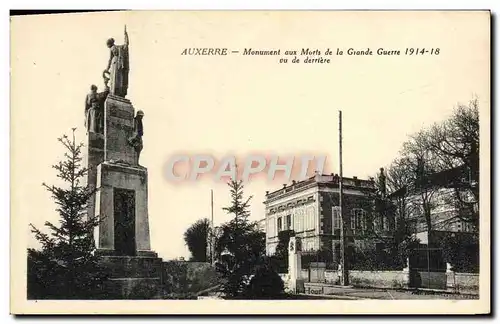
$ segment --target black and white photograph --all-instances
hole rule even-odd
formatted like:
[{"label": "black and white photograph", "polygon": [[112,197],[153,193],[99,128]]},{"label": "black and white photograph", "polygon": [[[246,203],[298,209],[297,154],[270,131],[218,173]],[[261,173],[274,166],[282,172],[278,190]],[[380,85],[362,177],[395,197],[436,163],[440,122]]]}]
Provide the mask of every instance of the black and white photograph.
[{"label": "black and white photograph", "polygon": [[485,11],[132,11],[11,15],[11,202],[11,314],[367,314],[476,314],[490,312],[490,64],[491,12]]}]

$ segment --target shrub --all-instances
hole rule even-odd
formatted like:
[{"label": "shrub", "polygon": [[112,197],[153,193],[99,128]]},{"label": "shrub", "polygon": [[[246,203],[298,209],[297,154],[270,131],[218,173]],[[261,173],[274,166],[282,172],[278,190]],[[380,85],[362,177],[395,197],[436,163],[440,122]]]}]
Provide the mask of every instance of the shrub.
[{"label": "shrub", "polygon": [[244,294],[245,298],[254,299],[266,299],[279,298],[284,296],[284,285],[283,281],[277,272],[272,267],[269,262],[257,267],[257,268],[255,273],[251,279],[246,289]]}]

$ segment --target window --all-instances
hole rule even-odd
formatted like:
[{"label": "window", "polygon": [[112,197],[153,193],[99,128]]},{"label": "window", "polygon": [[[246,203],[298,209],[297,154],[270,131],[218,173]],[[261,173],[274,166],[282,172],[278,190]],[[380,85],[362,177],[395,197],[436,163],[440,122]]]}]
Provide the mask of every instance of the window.
[{"label": "window", "polygon": [[365,211],[359,208],[355,208],[351,210],[351,229],[363,229],[366,227],[365,220]]},{"label": "window", "polygon": [[299,219],[297,209],[295,209],[293,215],[293,229],[296,231],[300,230],[299,229]]},{"label": "window", "polygon": [[462,221],[462,222],[458,224],[458,231],[469,232],[471,231],[471,227],[469,223]]},{"label": "window", "polygon": [[289,230],[293,227],[292,226],[291,215],[287,215],[286,218],[286,228],[284,229]]},{"label": "window", "polygon": [[270,238],[276,236],[276,218],[272,217],[273,218],[269,218],[268,223],[268,237]]},{"label": "window", "polygon": [[305,230],[311,230],[315,229],[315,211],[314,206],[311,206],[307,208],[305,218],[306,216],[306,220],[305,223],[306,227]]},{"label": "window", "polygon": [[282,229],[282,217],[280,217],[277,219],[277,223],[278,231],[281,231]]},{"label": "window", "polygon": [[340,229],[341,225],[340,221],[341,221],[340,211],[340,207],[336,206],[332,208],[333,220],[333,229]]},{"label": "window", "polygon": [[304,213],[304,209],[303,207],[299,207],[295,209],[293,216],[294,224],[294,228],[293,228],[295,232],[300,232],[304,230],[304,224],[303,226],[304,219],[303,215]]}]

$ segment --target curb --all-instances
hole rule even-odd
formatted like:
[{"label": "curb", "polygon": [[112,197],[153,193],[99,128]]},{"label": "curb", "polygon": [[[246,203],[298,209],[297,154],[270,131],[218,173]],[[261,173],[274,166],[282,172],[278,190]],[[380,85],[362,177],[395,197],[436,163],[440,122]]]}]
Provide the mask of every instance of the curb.
[{"label": "curb", "polygon": [[370,298],[361,298],[352,296],[334,295],[315,294],[313,294],[299,293],[298,295],[314,297],[321,297],[327,299],[332,299],[351,300],[370,300]]}]

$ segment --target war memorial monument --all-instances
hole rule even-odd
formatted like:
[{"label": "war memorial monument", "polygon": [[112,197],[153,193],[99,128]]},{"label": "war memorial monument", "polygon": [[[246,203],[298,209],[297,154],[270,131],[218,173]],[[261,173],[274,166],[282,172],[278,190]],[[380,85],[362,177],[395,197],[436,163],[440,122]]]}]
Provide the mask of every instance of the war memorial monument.
[{"label": "war memorial monument", "polygon": [[129,62],[129,39],[125,26],[124,45],[116,45],[113,38],[108,39],[107,43],[110,53],[108,64],[102,75],[104,82],[104,92],[98,92],[95,85],[91,85],[91,92],[87,95],[85,103],[85,124],[88,135],[88,183],[91,189],[95,189],[96,193],[88,202],[88,215],[100,216],[100,223],[95,230],[96,253],[110,274],[110,278],[106,283],[106,290],[110,299],[147,299],[160,297],[162,259],[151,249],[148,215],[148,176],[147,169],[139,164],[139,158],[142,148],[143,125],[142,120],[144,113],[140,110],[136,111],[130,100],[126,98],[128,88]]}]

